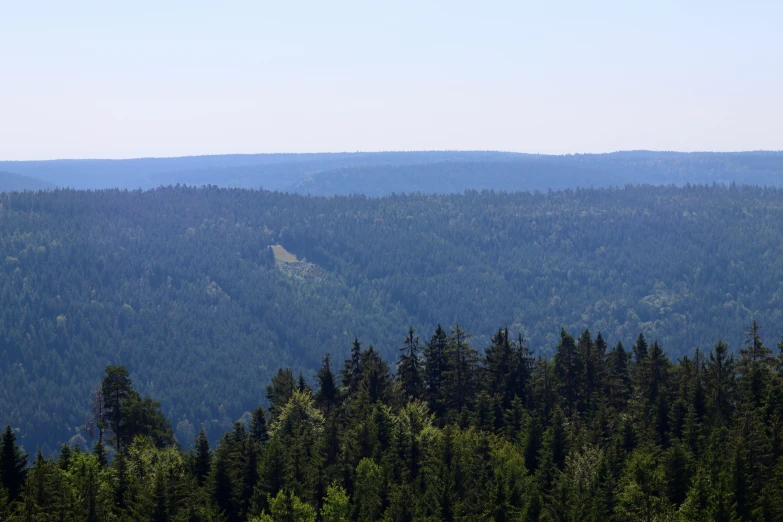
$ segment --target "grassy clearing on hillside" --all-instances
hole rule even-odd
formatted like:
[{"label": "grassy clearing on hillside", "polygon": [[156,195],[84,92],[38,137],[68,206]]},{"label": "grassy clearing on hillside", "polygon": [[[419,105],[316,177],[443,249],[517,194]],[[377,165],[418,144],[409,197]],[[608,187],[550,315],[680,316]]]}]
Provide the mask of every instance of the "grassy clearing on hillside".
[{"label": "grassy clearing on hillside", "polygon": [[276,261],[284,262],[289,263],[296,262],[297,260],[296,256],[288,252],[283,246],[279,245],[273,245],[272,247],[273,251]]}]

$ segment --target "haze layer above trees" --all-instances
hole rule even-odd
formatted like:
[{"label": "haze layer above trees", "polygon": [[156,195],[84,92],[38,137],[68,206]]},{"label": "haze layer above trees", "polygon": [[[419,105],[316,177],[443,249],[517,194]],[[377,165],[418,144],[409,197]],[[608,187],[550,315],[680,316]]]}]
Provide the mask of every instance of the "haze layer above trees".
[{"label": "haze layer above trees", "polygon": [[[692,184],[733,183],[766,186],[783,186],[783,152],[705,153],[682,153],[635,151],[609,154],[554,156],[490,152],[393,152],[369,153],[228,155],[120,160],[75,160],[0,162],[0,171],[33,177],[56,186],[83,189],[121,188],[136,189],[180,184],[277,190],[304,194],[325,195],[360,193],[375,196],[397,193],[459,193],[467,189],[520,190],[541,191],[583,187],[615,187],[630,184],[677,185]],[[6,187],[0,176],[0,190],[40,189],[40,181],[31,180],[29,186]]]},{"label": "haze layer above trees", "polygon": [[631,343],[640,332],[661,343],[672,359],[724,338],[733,350],[741,344],[741,333],[755,317],[769,340],[780,336],[783,293],[783,190],[740,187],[635,188],[545,194],[472,192],[448,196],[342,197],[324,198],[235,189],[168,188],[149,191],[57,191],[0,195],[0,245],[3,265],[0,275],[0,399],[3,420],[21,428],[20,437],[25,446],[50,448],[78,434],[90,406],[85,402],[106,364],[125,364],[143,394],[155,396],[176,428],[205,426],[212,440],[263,398],[263,387],[274,369],[287,365],[310,380],[327,350],[340,360],[356,337],[392,361],[410,325],[427,338],[441,321],[448,328],[459,322],[481,350],[500,325],[523,334],[530,348],[546,355],[558,344],[560,330],[601,332],[608,343]]}]

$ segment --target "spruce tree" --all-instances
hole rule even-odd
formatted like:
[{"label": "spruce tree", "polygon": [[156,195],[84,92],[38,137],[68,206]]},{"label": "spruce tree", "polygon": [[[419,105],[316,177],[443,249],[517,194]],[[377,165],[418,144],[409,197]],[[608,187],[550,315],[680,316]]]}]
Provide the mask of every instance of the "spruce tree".
[{"label": "spruce tree", "polygon": [[118,453],[123,451],[127,439],[125,414],[127,410],[127,400],[132,397],[133,390],[128,370],[123,366],[114,366],[110,365],[105,368],[105,374],[101,387],[103,402],[103,422],[111,432],[110,442],[115,448]]},{"label": "spruce tree", "polygon": [[419,340],[415,333],[414,329],[411,325],[403,346],[400,350],[397,373],[405,401],[418,400],[421,398],[423,389],[423,381],[421,369],[421,361],[419,355]]},{"label": "spruce tree", "polygon": [[754,408],[759,408],[766,397],[767,388],[771,379],[772,367],[772,351],[764,345],[760,337],[760,327],[754,319],[745,336],[745,346],[739,350],[738,368],[740,376],[740,385],[742,389],[742,401]]},{"label": "spruce tree", "polygon": [[563,329],[561,329],[560,341],[554,359],[555,374],[558,380],[558,386],[562,397],[569,408],[576,408],[580,398],[581,380],[583,373],[583,361],[581,355],[576,347],[574,338],[567,332]]},{"label": "spruce tree", "polygon": [[331,368],[331,357],[329,353],[326,353],[322,360],[322,366],[316,376],[318,384],[318,389],[315,395],[315,402],[324,412],[328,413],[337,405],[339,396],[334,374]]},{"label": "spruce tree", "polygon": [[93,449],[93,453],[95,456],[100,467],[105,467],[108,465],[108,462],[105,448],[100,439],[95,444]]},{"label": "spruce tree", "polygon": [[341,372],[342,381],[342,385],[348,395],[354,394],[358,389],[361,376],[361,345],[357,337],[355,337],[350,352],[350,358],[344,361],[344,368]]},{"label": "spruce tree", "polygon": [[513,396],[513,388],[512,384],[514,377],[514,355],[508,333],[508,327],[501,329],[491,338],[491,344],[485,352],[484,360],[485,388],[492,395],[499,398],[502,410],[510,407]]},{"label": "spruce tree", "polygon": [[479,368],[479,355],[469,344],[470,335],[463,330],[457,323],[448,341],[446,349],[446,368],[442,376],[442,394],[445,408],[453,412],[455,416],[459,416],[468,406],[474,402],[475,398]]},{"label": "spruce tree", "polygon": [[193,463],[196,479],[199,486],[203,485],[211,470],[212,458],[209,441],[206,436],[204,428],[202,427],[199,432],[199,434],[195,441]]},{"label": "spruce tree", "polygon": [[424,385],[426,398],[430,408],[435,413],[437,417],[442,418],[444,410],[442,393],[443,375],[447,369],[446,352],[448,341],[446,333],[439,323],[429,342],[427,343],[424,349],[424,357],[425,379]]},{"label": "spruce tree", "polygon": [[732,397],[736,376],[733,355],[729,354],[728,347],[724,342],[720,341],[715,345],[714,350],[710,352],[709,359],[706,370],[706,381],[708,401],[711,409],[713,423],[717,425],[726,425],[730,420],[733,410]]},{"label": "spruce tree", "polygon": [[0,441],[0,485],[8,492],[9,500],[14,501],[19,495],[24,484],[27,474],[27,454],[22,454],[20,449],[16,443],[16,435],[9,425],[7,425]]},{"label": "spruce tree", "polygon": [[607,378],[606,385],[607,397],[611,406],[620,411],[624,408],[630,395],[630,379],[628,359],[628,355],[621,342],[619,342],[610,352],[607,357]]},{"label": "spruce tree", "polygon": [[289,368],[284,369],[280,368],[267,387],[265,396],[270,404],[269,412],[272,420],[276,419],[280,412],[289,400],[297,386],[292,370]]},{"label": "spruce tree", "polygon": [[264,444],[268,441],[269,437],[267,426],[266,411],[261,405],[257,405],[251,413],[250,436],[251,440],[260,444]]}]

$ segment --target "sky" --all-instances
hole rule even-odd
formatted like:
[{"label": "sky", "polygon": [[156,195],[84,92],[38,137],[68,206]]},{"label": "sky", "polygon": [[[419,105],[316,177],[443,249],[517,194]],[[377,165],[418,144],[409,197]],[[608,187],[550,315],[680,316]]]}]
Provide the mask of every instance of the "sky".
[{"label": "sky", "polygon": [[558,154],[640,149],[693,151],[783,150],[783,30],[783,1],[658,1],[404,1],[217,1],[184,0],[112,2],[0,0],[0,159],[113,158],[235,153],[410,150],[495,150]]}]

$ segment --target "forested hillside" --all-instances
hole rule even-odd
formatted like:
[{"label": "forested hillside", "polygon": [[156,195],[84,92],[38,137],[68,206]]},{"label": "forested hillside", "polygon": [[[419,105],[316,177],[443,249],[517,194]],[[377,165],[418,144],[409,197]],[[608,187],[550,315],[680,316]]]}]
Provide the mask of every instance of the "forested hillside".
[{"label": "forested hillside", "polygon": [[692,184],[741,184],[783,187],[783,152],[689,153],[635,151],[606,154],[583,154],[559,156],[482,151],[430,151],[411,152],[222,155],[173,158],[148,158],[121,160],[69,160],[0,162],[0,170],[37,177],[57,186],[84,189],[125,188],[152,188],[180,184],[275,190],[312,195],[361,194],[377,196],[417,192],[428,194],[460,193],[465,190],[540,191],[594,187],[621,187],[627,184],[679,185]]},{"label": "forested hillside", "polygon": [[54,185],[38,179],[27,176],[6,172],[0,171],[0,192],[27,191],[32,191],[45,190],[55,188]]},{"label": "forested hillside", "polygon": [[[174,444],[172,427],[155,401],[138,393],[124,366],[106,366],[103,378],[94,382],[91,451],[64,443],[55,459],[24,454],[10,425],[0,439],[0,517],[5,520],[296,522],[455,521],[713,522],[717,521],[782,522],[783,513],[783,341],[774,352],[764,341],[755,321],[745,329],[745,342],[734,356],[724,342],[673,363],[659,344],[639,335],[629,350],[585,329],[576,337],[562,329],[552,359],[535,358],[523,340],[499,328],[482,355],[458,324],[449,331],[439,328],[425,340],[409,329],[392,364],[356,339],[345,362],[327,356],[311,383],[280,367],[266,388],[267,409],[260,405],[224,433],[215,447],[202,430],[185,442],[184,452]],[[248,383],[235,380],[236,389]]]},{"label": "forested hillside", "polygon": [[601,332],[608,344],[631,343],[640,332],[661,343],[672,360],[724,338],[735,351],[742,343],[741,333],[755,317],[771,339],[782,334],[783,270],[783,190],[747,187],[691,186],[682,188],[645,186],[615,190],[578,190],[543,194],[476,192],[445,196],[405,195],[384,198],[350,197],[308,197],[261,191],[173,187],[149,191],[72,191],[3,194],[0,198],[0,296],[0,417],[19,429],[19,441],[30,450],[40,443],[45,453],[81,433],[91,405],[88,399],[105,365],[126,365],[141,393],[156,397],[183,443],[203,424],[212,441],[257,404],[271,375],[281,364],[311,380],[326,350],[341,360],[356,335],[386,358],[393,359],[409,324],[428,337],[439,324],[459,324],[473,335],[473,345],[481,351],[501,324],[523,334],[533,352],[549,356],[560,341],[559,330]]}]

